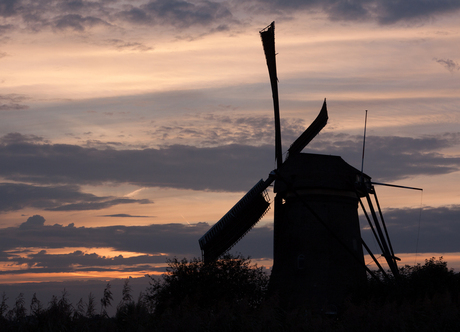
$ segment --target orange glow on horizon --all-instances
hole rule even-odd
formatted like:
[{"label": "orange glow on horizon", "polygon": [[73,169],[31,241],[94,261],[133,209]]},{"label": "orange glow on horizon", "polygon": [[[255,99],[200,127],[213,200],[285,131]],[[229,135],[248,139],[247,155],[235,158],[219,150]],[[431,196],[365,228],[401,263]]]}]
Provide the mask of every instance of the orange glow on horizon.
[{"label": "orange glow on horizon", "polygon": [[[14,249],[9,250],[5,250],[5,252],[10,253],[16,253],[20,252],[25,251],[25,254],[17,254],[21,257],[26,257],[27,255],[31,255],[39,253],[41,251],[46,251],[46,254],[52,255],[65,254],[73,253],[80,250],[84,254],[91,254],[95,253],[101,257],[112,258],[116,257],[120,255],[125,258],[148,255],[153,256],[154,255],[138,252],[119,251],[112,248],[96,247],[73,247],[51,248],[29,247],[19,247]],[[158,254],[163,256],[165,254]]]},{"label": "orange glow on horizon", "polygon": [[59,273],[28,273],[20,274],[20,278],[18,278],[18,274],[8,274],[8,273],[0,275],[0,284],[40,283],[47,282],[63,282],[73,280],[101,280],[124,279],[131,277],[134,278],[139,278],[148,275],[162,275],[163,272],[143,270],[145,271],[128,272],[116,271],[106,271],[102,272],[98,271]]},{"label": "orange glow on horizon", "polygon": [[[425,264],[425,260],[428,260],[433,257],[437,260],[441,257],[444,262],[447,262],[447,268],[452,269],[456,272],[460,272],[460,251],[455,253],[418,253],[417,255],[414,253],[407,253],[397,254],[395,255],[402,260],[397,262],[398,267],[402,267],[406,265],[413,266],[419,264],[423,266]],[[369,255],[365,255],[365,261],[367,266],[372,270],[376,270],[377,266]],[[383,268],[387,270],[388,267],[383,256],[377,257],[376,257]]]}]

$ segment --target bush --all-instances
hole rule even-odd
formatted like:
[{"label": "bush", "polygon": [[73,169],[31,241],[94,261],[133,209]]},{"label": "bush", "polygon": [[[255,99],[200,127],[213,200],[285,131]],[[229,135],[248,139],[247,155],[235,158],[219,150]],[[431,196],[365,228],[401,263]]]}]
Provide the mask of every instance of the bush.
[{"label": "bush", "polygon": [[262,268],[251,264],[251,260],[240,255],[234,256],[226,253],[223,258],[215,262],[206,264],[200,259],[195,258],[189,261],[185,259],[181,260],[175,259],[169,260],[167,271],[159,280],[153,277],[146,295],[150,308],[157,322],[161,322],[161,326],[170,326],[171,330],[174,330],[173,326],[177,326],[179,316],[183,324],[188,321],[188,329],[212,325],[230,328],[241,324],[262,303],[267,287],[269,278]]}]

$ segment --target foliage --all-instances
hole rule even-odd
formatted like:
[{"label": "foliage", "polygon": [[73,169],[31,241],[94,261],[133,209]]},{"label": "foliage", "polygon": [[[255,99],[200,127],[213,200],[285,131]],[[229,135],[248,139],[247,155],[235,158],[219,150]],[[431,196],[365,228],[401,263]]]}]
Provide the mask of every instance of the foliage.
[{"label": "foliage", "polygon": [[30,311],[31,315],[38,316],[42,313],[43,309],[43,307],[40,301],[36,296],[36,293],[34,293],[31,302],[30,307]]},{"label": "foliage", "polygon": [[8,309],[8,304],[7,306],[6,302],[8,299],[8,298],[5,293],[4,291],[2,294],[2,300],[0,304],[0,322],[1,320]]},{"label": "foliage", "polygon": [[206,264],[200,259],[195,258],[189,261],[185,259],[179,261],[177,258],[168,261],[167,273],[163,275],[161,279],[152,278],[151,285],[147,294],[151,309],[158,315],[169,309],[181,306],[184,302],[188,302],[197,308],[217,310],[219,306],[227,305],[232,306],[246,305],[250,308],[255,308],[262,302],[268,283],[268,276],[263,269],[251,264],[251,260],[240,255],[234,256],[228,254],[218,261]]},{"label": "foliage", "polygon": [[14,306],[9,310],[4,292],[0,306],[0,331],[7,331],[218,331],[460,331],[460,274],[448,269],[442,258],[426,260],[424,265],[407,266],[400,268],[400,278],[378,282],[371,278],[363,291],[347,299],[338,315],[308,312],[301,308],[288,311],[284,310],[276,297],[265,298],[268,277],[261,268],[251,264],[248,258],[226,255],[224,259],[206,266],[200,259],[168,261],[168,273],[158,280],[153,278],[145,293],[140,294],[136,302],[133,298],[129,278],[125,280],[122,291],[122,299],[119,303],[114,317],[109,317],[105,309],[111,305],[112,297],[110,283],[106,286],[101,301],[101,314],[96,314],[96,299],[90,292],[87,304],[82,299],[74,306],[70,303],[65,288],[60,297],[53,296],[47,307],[43,306],[34,293],[28,315],[22,292],[15,300]]},{"label": "foliage", "polygon": [[88,296],[88,302],[86,308],[86,317],[90,318],[94,317],[96,312],[95,303],[95,299],[94,295],[90,292]]},{"label": "foliage", "polygon": [[123,331],[127,331],[140,330],[147,329],[150,323],[150,319],[145,295],[141,292],[139,295],[137,302],[134,302],[131,293],[131,289],[128,285],[129,278],[127,279],[123,288],[123,299],[117,307],[116,317],[117,326],[121,328]]},{"label": "foliage", "polygon": [[101,299],[101,315],[107,317],[108,317],[107,310],[106,312],[107,307],[111,306],[111,302],[113,299],[110,282],[108,282],[104,290],[103,296]]},{"label": "foliage", "polygon": [[244,330],[249,321],[255,314],[257,309],[263,302],[267,287],[269,278],[262,268],[252,265],[250,260],[240,255],[234,256],[227,254],[218,261],[206,264],[200,259],[195,258],[189,261],[187,259],[179,260],[175,258],[168,261],[167,272],[159,279],[152,278],[147,294],[149,307],[153,314],[156,329],[161,330],[180,331],[186,325],[189,331],[202,330]]},{"label": "foliage", "polygon": [[82,318],[85,317],[85,308],[86,304],[83,302],[83,298],[80,298],[80,299],[77,304],[74,312],[74,316],[72,317],[77,320]]},{"label": "foliage", "polygon": [[399,331],[460,331],[460,274],[448,269],[447,264],[441,257],[437,259],[433,258],[425,260],[425,265],[418,264],[414,266],[407,265],[401,268],[399,278],[393,278],[388,281],[384,277],[380,283],[370,279],[366,292],[357,299],[348,302],[342,316],[341,324],[354,331],[386,331],[390,330]]},{"label": "foliage", "polygon": [[19,321],[23,320],[26,316],[26,312],[24,294],[20,293],[16,299],[14,307],[7,313],[7,318],[10,320],[18,322]]}]

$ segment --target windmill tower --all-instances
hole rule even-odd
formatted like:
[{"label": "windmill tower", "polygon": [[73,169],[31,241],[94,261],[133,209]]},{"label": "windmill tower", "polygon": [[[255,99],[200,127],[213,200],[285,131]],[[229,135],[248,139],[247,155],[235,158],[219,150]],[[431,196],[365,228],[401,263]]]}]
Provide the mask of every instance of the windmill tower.
[{"label": "windmill tower", "polygon": [[349,291],[364,284],[366,280],[366,273],[361,238],[358,214],[359,194],[357,196],[356,183],[362,175],[368,182],[370,178],[345,162],[341,157],[326,155],[299,153],[289,157],[284,163],[279,175],[280,180],[276,180],[274,188],[276,195],[275,202],[282,201],[275,206],[274,231],[274,262],[270,282],[270,290],[277,293],[285,306],[290,307],[301,305],[322,309],[331,305],[337,305],[343,300]]},{"label": "windmill tower", "polygon": [[[270,290],[278,295],[287,307],[303,305],[319,309],[332,305],[339,304],[350,290],[363,284],[366,279],[366,272],[372,273],[364,263],[363,247],[369,252],[378,266],[380,265],[361,238],[357,209],[359,204],[362,207],[384,256],[394,274],[397,274],[396,258],[393,253],[378,202],[376,198],[380,219],[374,209],[370,195],[375,194],[370,177],[346,163],[341,157],[336,156],[300,153],[303,149],[321,130],[326,124],[328,119],[326,100],[316,119],[294,142],[288,150],[287,158],[283,161],[282,154],[274,37],[274,22],[260,32],[269,71],[273,99],[275,120],[275,156],[278,168],[271,172],[266,180],[261,180],[205,234],[198,240],[205,263],[213,261],[233,247],[268,211],[270,203],[266,190],[273,182],[276,195],[274,199],[274,263],[270,280]],[[373,220],[368,216],[361,198],[365,198]]]}]

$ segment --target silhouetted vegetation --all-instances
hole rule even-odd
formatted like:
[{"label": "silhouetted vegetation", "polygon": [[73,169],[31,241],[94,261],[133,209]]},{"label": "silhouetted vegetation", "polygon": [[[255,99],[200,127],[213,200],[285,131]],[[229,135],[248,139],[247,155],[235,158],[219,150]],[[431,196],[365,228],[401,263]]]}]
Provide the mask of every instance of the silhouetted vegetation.
[{"label": "silhouetted vegetation", "polygon": [[268,283],[268,275],[260,268],[251,264],[250,260],[241,256],[234,257],[227,254],[221,260],[205,265],[201,259],[194,259],[190,261],[173,259],[168,262],[168,270],[161,280],[153,279],[147,294],[150,307],[154,315],[155,325],[161,330],[171,329],[177,331],[186,326],[191,330],[225,330],[240,331],[245,329],[250,322],[250,318],[256,315],[256,311],[263,301]]},{"label": "silhouetted vegetation", "polygon": [[168,260],[168,271],[160,278],[151,278],[150,286],[135,299],[128,278],[123,285],[122,298],[113,317],[108,316],[107,309],[112,306],[113,296],[110,283],[106,285],[100,302],[90,293],[85,301],[82,297],[74,307],[69,301],[66,289],[58,296],[53,296],[47,304],[42,303],[34,293],[30,305],[26,304],[22,293],[17,296],[12,307],[8,307],[6,294],[2,295],[0,305],[0,331],[7,331],[460,331],[460,274],[448,269],[447,264],[442,258],[426,260],[424,265],[400,267],[400,278],[387,280],[382,277],[380,282],[370,278],[366,287],[348,297],[337,316],[300,308],[292,311],[283,310],[275,297],[267,297],[268,275],[248,259],[241,256],[226,255],[222,260],[205,266],[200,259]]}]

